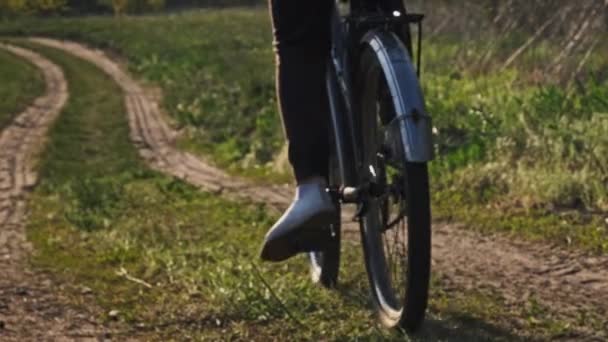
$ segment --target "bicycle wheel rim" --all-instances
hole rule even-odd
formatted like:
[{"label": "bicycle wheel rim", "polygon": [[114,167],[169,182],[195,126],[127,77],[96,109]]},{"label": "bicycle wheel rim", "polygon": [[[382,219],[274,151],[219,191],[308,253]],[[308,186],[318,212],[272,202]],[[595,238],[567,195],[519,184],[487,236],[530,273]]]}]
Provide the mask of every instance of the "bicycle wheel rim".
[{"label": "bicycle wheel rim", "polygon": [[[388,230],[384,230],[392,220],[386,212],[387,198],[369,198],[365,204],[366,211],[361,221],[361,233],[372,294],[381,322],[388,327],[400,326],[410,331],[415,330],[423,320],[428,298],[428,284],[430,273],[430,209],[428,191],[428,175],[425,164],[417,164],[407,163],[402,150],[394,151],[395,146],[404,147],[399,134],[390,134],[388,127],[395,115],[389,90],[379,64],[372,51],[368,50],[362,54],[361,72],[362,78],[359,83],[362,150],[361,181],[385,182],[386,188],[398,179],[400,184],[403,202],[397,205],[401,214],[405,213],[407,218],[398,221]],[[396,164],[399,169],[397,177],[388,175],[387,164]],[[387,144],[392,148],[393,161],[386,158]],[[418,198],[421,204],[407,199]],[[395,234],[387,240],[387,232]],[[422,245],[410,248],[411,243]]]},{"label": "bicycle wheel rim", "polygon": [[[384,325],[395,326],[400,320],[403,314],[403,304],[406,294],[398,291],[405,287],[400,285],[401,281],[395,284],[394,279],[401,280],[394,275],[391,255],[386,252],[389,247],[382,231],[386,215],[384,212],[387,206],[384,199],[369,197],[365,203],[366,211],[361,222],[363,243],[365,250],[372,292]],[[381,148],[379,139],[382,134],[377,102],[381,86],[380,75],[372,73],[367,87],[368,93],[364,94],[364,100],[362,100],[362,140],[363,146],[362,157],[362,182],[372,182],[377,183],[385,177],[385,169],[381,166],[377,156]],[[393,241],[394,245],[404,241]]]}]

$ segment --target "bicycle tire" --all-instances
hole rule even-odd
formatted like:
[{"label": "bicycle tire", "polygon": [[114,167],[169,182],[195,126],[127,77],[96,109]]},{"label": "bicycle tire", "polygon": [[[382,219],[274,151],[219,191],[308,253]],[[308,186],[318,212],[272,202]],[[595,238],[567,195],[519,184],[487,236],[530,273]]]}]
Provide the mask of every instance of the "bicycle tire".
[{"label": "bicycle tire", "polygon": [[[400,226],[388,229],[390,214],[387,210],[391,196],[380,198],[370,197],[366,202],[360,225],[366,267],[371,287],[372,297],[382,324],[388,327],[399,327],[409,332],[415,332],[424,320],[428,299],[431,257],[431,219],[428,169],[426,163],[410,163],[405,160],[404,147],[400,134],[391,134],[388,126],[395,118],[395,111],[392,99],[380,61],[374,51],[367,46],[361,53],[356,91],[359,96],[358,108],[361,121],[360,125],[363,162],[361,168],[361,182],[372,177],[374,181],[388,183],[390,179],[403,189],[395,197],[401,196],[404,200],[399,205],[399,215],[406,214],[407,228]],[[406,245],[407,252],[401,249],[394,255],[396,244]],[[391,242],[387,242],[386,237],[390,232],[398,236]],[[399,146],[398,151],[387,151],[387,146]],[[387,264],[389,260],[401,263],[396,266]],[[400,160],[390,160],[382,153],[389,154],[393,154],[391,158]],[[407,234],[399,237],[401,229],[407,230]],[[397,164],[396,169],[389,169],[389,164]],[[394,275],[398,271],[402,271],[402,275]]]}]

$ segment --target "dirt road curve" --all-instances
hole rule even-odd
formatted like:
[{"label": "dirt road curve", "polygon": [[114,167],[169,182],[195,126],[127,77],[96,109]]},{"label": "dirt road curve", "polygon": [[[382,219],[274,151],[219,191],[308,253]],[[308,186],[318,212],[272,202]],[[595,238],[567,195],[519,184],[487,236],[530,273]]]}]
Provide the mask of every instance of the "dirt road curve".
[{"label": "dirt road curve", "polygon": [[92,62],[112,77],[124,91],[131,132],[131,138],[137,146],[141,155],[153,168],[186,180],[209,191],[225,193],[228,197],[234,195],[250,198],[255,198],[280,208],[290,197],[290,190],[285,188],[281,192],[276,189],[260,188],[242,181],[235,179],[188,153],[178,151],[173,144],[175,134],[164,120],[158,105],[158,101],[147,94],[142,87],[128,75],[114,62],[106,57],[102,52],[85,48],[84,46],[70,42],[63,42],[47,39],[38,38],[31,41],[64,50],[76,56]]},{"label": "dirt road curve", "polygon": [[[565,339],[590,339],[605,340],[608,336],[608,320],[602,322],[608,315],[608,257],[591,257],[547,245],[516,242],[501,236],[482,236],[449,224],[436,223],[434,228],[433,255],[434,269],[448,289],[474,288],[501,297],[510,307],[522,307],[533,302],[548,309],[546,313],[555,319],[564,320],[571,324],[573,330]],[[110,75],[122,88],[125,93],[132,138],[138,147],[141,155],[156,169],[186,180],[209,191],[220,192],[229,196],[243,197],[270,204],[278,210],[289,204],[292,190],[284,187],[259,187],[231,177],[190,154],[179,151],[174,147],[175,134],[163,118],[157,99],[150,95],[117,64],[101,52],[75,43],[46,39],[33,39],[34,42],[63,50],[93,63]],[[581,319],[587,316],[598,318],[601,326],[592,331],[580,328]],[[52,69],[56,69],[50,65],[46,69]]]},{"label": "dirt road curve", "polygon": [[68,99],[67,83],[60,68],[39,55],[21,48],[0,44],[0,48],[7,50],[20,57],[31,62],[43,72],[46,85],[46,93],[35,100],[33,104],[17,117],[0,135],[0,305],[0,341],[26,341],[87,339],[99,334],[86,316],[60,303],[61,289],[54,287],[51,281],[42,275],[29,272],[25,263],[30,247],[25,239],[24,224],[26,209],[24,197],[37,180],[34,170],[35,157],[41,149],[46,131]]}]

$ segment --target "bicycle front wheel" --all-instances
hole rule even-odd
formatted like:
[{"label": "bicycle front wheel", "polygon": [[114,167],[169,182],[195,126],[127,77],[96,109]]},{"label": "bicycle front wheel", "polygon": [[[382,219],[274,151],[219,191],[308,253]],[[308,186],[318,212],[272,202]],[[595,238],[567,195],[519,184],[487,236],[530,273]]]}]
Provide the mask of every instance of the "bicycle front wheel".
[{"label": "bicycle front wheel", "polygon": [[362,150],[361,182],[374,185],[375,193],[364,199],[361,221],[361,230],[365,259],[373,297],[381,322],[387,327],[400,327],[409,332],[417,330],[424,319],[428,298],[431,252],[431,219],[428,172],[426,163],[412,163],[405,160],[404,143],[395,126],[399,124],[392,95],[377,54],[370,48],[366,48],[361,55],[356,92],[359,96],[359,107]]}]

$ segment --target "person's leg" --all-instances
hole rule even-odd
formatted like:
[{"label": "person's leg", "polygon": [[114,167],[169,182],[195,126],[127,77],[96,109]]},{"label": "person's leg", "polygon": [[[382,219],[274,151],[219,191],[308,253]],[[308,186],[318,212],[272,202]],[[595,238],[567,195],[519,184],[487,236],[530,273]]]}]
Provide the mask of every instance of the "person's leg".
[{"label": "person's leg", "polygon": [[298,183],[316,176],[326,177],[329,150],[329,108],[325,83],[325,70],[330,48],[330,15],[332,0],[310,0],[306,1],[288,0],[270,0],[277,65],[277,88],[282,119],[289,146],[289,160],[294,169],[295,176]]},{"label": "person's leg", "polygon": [[328,227],[335,214],[336,209],[330,196],[326,191],[329,148],[329,107],[325,84],[325,70],[330,48],[330,21],[331,0],[270,0],[277,58],[277,88],[283,124],[289,145],[289,158],[294,170],[298,185],[293,203],[267,234],[261,252],[261,259],[269,261],[282,261],[300,252],[320,250],[324,242],[330,238]]}]

